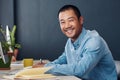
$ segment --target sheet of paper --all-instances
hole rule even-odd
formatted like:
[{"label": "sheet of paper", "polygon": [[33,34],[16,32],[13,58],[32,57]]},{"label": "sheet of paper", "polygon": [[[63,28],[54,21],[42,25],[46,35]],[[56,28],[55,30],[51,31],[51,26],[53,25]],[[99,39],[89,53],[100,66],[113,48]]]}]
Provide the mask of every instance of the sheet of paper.
[{"label": "sheet of paper", "polygon": [[19,71],[21,72],[16,73],[15,78],[29,79],[34,79],[47,78],[56,77],[51,74],[44,74],[45,72],[52,68],[53,67],[43,67],[41,68],[34,68],[28,69],[30,68]]},{"label": "sheet of paper", "polygon": [[26,68],[22,70],[21,70],[14,75],[3,76],[5,77],[3,78],[10,79],[39,79],[46,78],[50,78],[57,77],[51,74],[46,74],[44,73],[50,69],[52,68],[50,67],[43,67],[41,68],[32,68],[28,69],[30,68],[26,69]]},{"label": "sheet of paper", "polygon": [[40,74],[38,75],[23,75],[19,77],[15,77],[15,79],[39,79],[48,78],[52,78],[57,77],[51,74]]},{"label": "sheet of paper", "polygon": [[29,69],[28,67],[28,69],[24,69],[20,71],[18,73],[17,72],[15,76],[30,75],[38,75],[43,74],[47,71],[53,67],[43,67],[39,68],[33,68]]},{"label": "sheet of paper", "polygon": [[33,79],[44,79],[42,78],[46,79],[44,78],[48,79],[46,78],[52,78],[57,77],[51,74],[41,74],[39,75],[24,75],[20,77],[15,77],[15,75],[3,76],[3,78],[11,80],[17,79],[16,80],[18,79],[23,80],[23,79],[27,80],[31,79],[35,80]]}]

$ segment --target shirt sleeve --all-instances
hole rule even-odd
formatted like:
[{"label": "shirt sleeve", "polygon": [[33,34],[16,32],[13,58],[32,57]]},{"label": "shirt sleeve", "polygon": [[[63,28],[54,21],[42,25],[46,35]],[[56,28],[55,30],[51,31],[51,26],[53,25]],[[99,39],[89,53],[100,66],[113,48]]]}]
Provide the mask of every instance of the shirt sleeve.
[{"label": "shirt sleeve", "polygon": [[[103,47],[104,49],[103,45],[104,46],[99,38],[98,40],[93,38],[94,39],[91,39],[86,43],[87,45],[84,49],[82,53],[83,55],[81,59],[71,64],[54,64],[53,68],[47,72],[49,73],[56,74],[60,73],[61,74],[70,75],[74,75],[80,77],[82,77],[87,73],[93,69],[102,57],[103,55]],[[56,61],[52,63],[59,63],[60,61],[64,62],[60,59],[62,58],[59,59]]]},{"label": "shirt sleeve", "polygon": [[63,54],[57,59],[56,59],[53,61],[46,64],[44,65],[47,66],[53,66],[57,64],[66,64],[67,63],[66,58],[65,52],[63,52]]}]

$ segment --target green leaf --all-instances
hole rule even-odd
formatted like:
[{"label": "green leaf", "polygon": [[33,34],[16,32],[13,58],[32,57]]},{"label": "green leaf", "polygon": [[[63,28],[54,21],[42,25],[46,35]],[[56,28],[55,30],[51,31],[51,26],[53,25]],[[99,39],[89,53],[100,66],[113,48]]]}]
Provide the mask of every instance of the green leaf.
[{"label": "green leaf", "polygon": [[2,39],[5,40],[6,40],[5,33],[5,32],[0,25],[0,31],[2,35]]},{"label": "green leaf", "polygon": [[15,48],[21,48],[21,45],[19,44],[15,44]]},{"label": "green leaf", "polygon": [[3,50],[8,51],[9,49],[9,44],[8,46],[7,42],[1,41],[2,46]]},{"label": "green leaf", "polygon": [[16,43],[15,40],[15,34],[16,30],[16,26],[15,24],[10,32],[10,34],[11,44],[8,44],[6,40],[6,38],[5,31],[1,28],[3,27],[0,27],[0,31],[2,34],[2,38],[3,38],[5,39],[1,41],[2,47],[4,51],[5,52],[9,51],[9,47],[11,47],[14,51],[14,48],[21,48],[21,45]]},{"label": "green leaf", "polygon": [[10,33],[11,41],[11,45],[14,46],[15,46],[15,35],[16,29],[16,25],[14,25],[12,31]]}]

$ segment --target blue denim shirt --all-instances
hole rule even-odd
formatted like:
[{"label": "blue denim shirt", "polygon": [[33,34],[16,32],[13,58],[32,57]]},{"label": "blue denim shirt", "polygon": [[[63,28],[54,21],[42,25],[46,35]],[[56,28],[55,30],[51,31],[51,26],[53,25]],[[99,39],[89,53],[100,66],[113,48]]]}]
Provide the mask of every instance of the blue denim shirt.
[{"label": "blue denim shirt", "polygon": [[44,66],[52,66],[52,70],[51,68],[47,73],[57,74],[72,75],[79,77],[83,79],[92,80],[117,80],[117,76],[115,64],[110,50],[109,49],[106,43],[102,37],[94,30],[93,31],[87,30],[84,28],[83,28],[81,33],[77,40],[73,43],[72,44],[70,37],[68,40],[66,44],[65,49],[62,55],[57,59],[52,62],[49,63]]}]

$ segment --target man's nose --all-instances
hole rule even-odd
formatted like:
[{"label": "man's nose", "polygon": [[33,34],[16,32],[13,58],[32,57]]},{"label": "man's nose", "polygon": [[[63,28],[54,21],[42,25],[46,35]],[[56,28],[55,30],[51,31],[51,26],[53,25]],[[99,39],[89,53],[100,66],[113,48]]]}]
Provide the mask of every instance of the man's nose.
[{"label": "man's nose", "polygon": [[70,28],[71,26],[69,22],[66,22],[65,28]]}]

